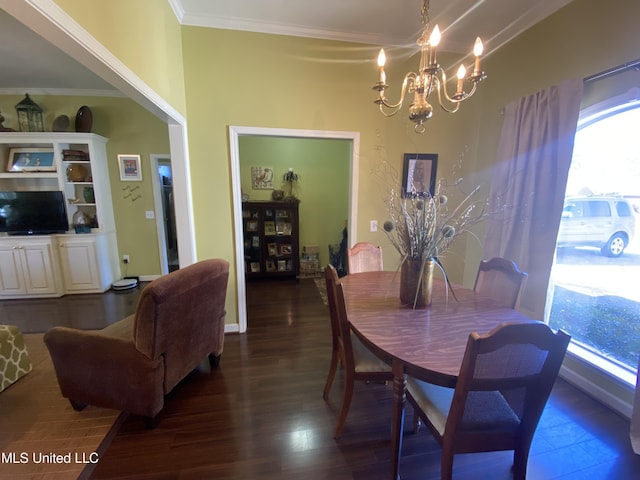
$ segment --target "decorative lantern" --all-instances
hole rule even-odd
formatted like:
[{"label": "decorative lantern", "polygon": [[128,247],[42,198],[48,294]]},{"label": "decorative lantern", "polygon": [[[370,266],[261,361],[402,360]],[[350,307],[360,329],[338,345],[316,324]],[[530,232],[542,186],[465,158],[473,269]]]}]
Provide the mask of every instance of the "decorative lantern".
[{"label": "decorative lantern", "polygon": [[44,132],[43,121],[42,108],[40,107],[26,94],[25,98],[15,106],[17,113],[19,127],[20,131],[27,132]]}]

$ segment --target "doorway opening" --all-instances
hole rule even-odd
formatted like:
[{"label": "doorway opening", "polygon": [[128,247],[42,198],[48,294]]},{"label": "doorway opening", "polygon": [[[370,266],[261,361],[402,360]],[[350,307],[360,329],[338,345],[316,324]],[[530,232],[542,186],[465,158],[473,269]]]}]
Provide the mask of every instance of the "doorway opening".
[{"label": "doorway opening", "polygon": [[360,134],[356,132],[301,130],[229,126],[230,153],[233,195],[234,232],[237,274],[236,280],[238,304],[238,330],[241,334],[246,331],[247,325],[246,290],[246,284],[243,272],[244,264],[244,241],[242,211],[242,191],[240,167],[239,137],[247,135],[260,136],[302,138],[351,140],[349,175],[349,200],[347,226],[352,243],[357,241],[357,215],[359,142]]},{"label": "doorway opening", "polygon": [[150,158],[152,167],[154,174],[153,184],[155,213],[158,237],[162,275],[179,269],[179,262],[173,186],[173,176],[170,155],[151,154]]}]

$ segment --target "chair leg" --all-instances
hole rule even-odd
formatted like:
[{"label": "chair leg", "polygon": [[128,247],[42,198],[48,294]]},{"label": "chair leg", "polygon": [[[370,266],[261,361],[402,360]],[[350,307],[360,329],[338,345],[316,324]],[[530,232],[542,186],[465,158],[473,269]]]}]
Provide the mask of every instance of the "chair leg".
[{"label": "chair leg", "polygon": [[449,446],[443,445],[442,455],[441,460],[441,480],[452,480],[452,475],[454,455],[452,448]]},{"label": "chair leg", "polygon": [[353,377],[347,374],[344,381],[344,389],[342,405],[334,437],[336,439],[340,438],[345,424],[353,394],[354,385],[354,381]]},{"label": "chair leg", "polygon": [[328,396],[334,379],[338,364],[338,355],[337,351],[333,351],[332,354],[330,366],[328,374],[323,392],[323,398],[326,402],[328,400]]},{"label": "chair leg", "polygon": [[79,402],[76,401],[70,398],[68,399],[72,407],[75,411],[82,411],[87,405],[87,404]]},{"label": "chair leg", "polygon": [[220,363],[221,355],[218,355],[210,354],[208,357],[211,368],[215,368],[214,369],[218,367]]},{"label": "chair leg", "polygon": [[157,416],[151,417],[146,417],[144,418],[145,426],[149,429],[155,429],[158,425],[160,422],[160,414],[155,415]]},{"label": "chair leg", "polygon": [[513,476],[514,480],[525,480],[529,453],[529,448],[515,448],[514,453]]}]

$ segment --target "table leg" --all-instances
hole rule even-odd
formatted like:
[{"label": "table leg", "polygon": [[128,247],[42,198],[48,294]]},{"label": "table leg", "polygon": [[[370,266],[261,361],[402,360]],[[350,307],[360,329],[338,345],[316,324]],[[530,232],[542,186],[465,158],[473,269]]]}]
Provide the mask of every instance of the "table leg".
[{"label": "table leg", "polygon": [[399,471],[399,466],[402,444],[402,438],[404,423],[404,407],[406,396],[405,392],[406,384],[406,376],[404,372],[404,366],[401,361],[394,359],[392,365],[392,369],[394,377],[393,382],[392,414],[391,431],[391,480],[400,480]]}]

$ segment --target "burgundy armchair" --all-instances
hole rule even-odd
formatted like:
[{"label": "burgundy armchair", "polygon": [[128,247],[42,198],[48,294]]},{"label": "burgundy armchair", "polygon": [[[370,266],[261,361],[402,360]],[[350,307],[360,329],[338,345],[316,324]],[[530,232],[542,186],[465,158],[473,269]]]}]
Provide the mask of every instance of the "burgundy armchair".
[{"label": "burgundy armchair", "polygon": [[148,417],[150,426],[157,425],[157,417],[164,405],[164,397],[189,373],[208,357],[212,367],[217,366],[224,346],[225,305],[229,268],[228,262],[221,259],[212,259],[199,262],[154,280],[141,291],[135,314],[98,331],[85,331],[62,327],[54,327],[45,334],[44,340],[50,352],[62,395],[69,400],[76,410],[81,410],[87,404],[120,410]]}]

